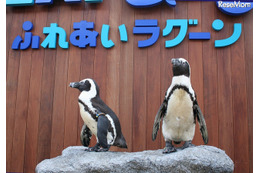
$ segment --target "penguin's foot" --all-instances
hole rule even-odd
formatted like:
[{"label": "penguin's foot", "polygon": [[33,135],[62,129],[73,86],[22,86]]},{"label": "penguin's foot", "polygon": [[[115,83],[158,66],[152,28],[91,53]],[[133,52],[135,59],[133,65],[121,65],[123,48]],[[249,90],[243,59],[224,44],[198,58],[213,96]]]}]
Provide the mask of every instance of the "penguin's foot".
[{"label": "penguin's foot", "polygon": [[99,148],[91,147],[88,148],[84,150],[90,152],[91,152],[99,150]]},{"label": "penguin's foot", "polygon": [[186,141],[182,147],[182,149],[184,149],[190,147],[194,147],[195,145],[190,142],[192,141]]},{"label": "penguin's foot", "polygon": [[170,154],[168,153],[176,152],[177,151],[173,145],[172,146],[172,141],[166,141],[166,145],[163,151],[163,154]]},{"label": "penguin's foot", "polygon": [[108,148],[100,148],[97,150],[94,151],[96,152],[106,152],[110,149]]},{"label": "penguin's foot", "polygon": [[100,144],[96,144],[94,147],[90,147],[84,150],[90,152],[101,150],[100,149]]},{"label": "penguin's foot", "polygon": [[167,154],[178,151],[174,148],[176,147],[165,147],[163,151],[163,154]]}]

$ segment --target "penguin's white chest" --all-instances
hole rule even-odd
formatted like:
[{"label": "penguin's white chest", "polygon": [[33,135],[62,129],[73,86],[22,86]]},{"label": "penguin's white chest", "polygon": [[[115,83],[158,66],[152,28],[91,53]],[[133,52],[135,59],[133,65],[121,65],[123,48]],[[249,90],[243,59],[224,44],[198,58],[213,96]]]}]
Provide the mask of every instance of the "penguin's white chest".
[{"label": "penguin's white chest", "polygon": [[80,114],[84,122],[95,136],[97,136],[97,123],[87,111],[85,111],[84,106],[80,103],[79,102]]},{"label": "penguin's white chest", "polygon": [[185,90],[181,89],[175,89],[173,93],[169,99],[166,114],[163,120],[162,129],[163,134],[165,138],[165,140],[184,141],[188,141],[193,139],[195,130],[194,116],[193,113],[193,103],[190,97],[190,96]]}]

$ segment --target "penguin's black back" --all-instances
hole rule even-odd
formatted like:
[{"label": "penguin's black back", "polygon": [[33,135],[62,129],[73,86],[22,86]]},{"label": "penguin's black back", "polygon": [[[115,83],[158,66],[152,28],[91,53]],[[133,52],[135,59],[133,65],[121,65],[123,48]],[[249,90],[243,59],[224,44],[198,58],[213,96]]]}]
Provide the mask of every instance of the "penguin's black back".
[{"label": "penguin's black back", "polygon": [[93,107],[97,109],[101,112],[109,115],[113,120],[115,124],[116,132],[118,135],[121,134],[121,128],[119,120],[115,113],[107,106],[99,96],[97,96],[93,98],[92,97],[91,102]]}]

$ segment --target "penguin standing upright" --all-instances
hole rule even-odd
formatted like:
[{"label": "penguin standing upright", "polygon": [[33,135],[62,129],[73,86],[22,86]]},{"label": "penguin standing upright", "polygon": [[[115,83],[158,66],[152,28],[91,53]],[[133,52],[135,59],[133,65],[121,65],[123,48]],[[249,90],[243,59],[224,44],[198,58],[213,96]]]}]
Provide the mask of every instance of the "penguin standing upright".
[{"label": "penguin standing upright", "polygon": [[128,148],[124,137],[121,131],[121,128],[119,120],[114,112],[103,102],[99,96],[99,87],[93,79],[87,79],[83,80],[79,82],[72,82],[69,86],[73,88],[77,88],[81,92],[78,98],[78,102],[81,116],[84,122],[81,133],[81,142],[84,146],[88,146],[93,133],[97,138],[97,144],[93,147],[85,149],[88,151],[98,151],[96,152],[104,151],[108,151],[111,145],[116,146],[122,148]]},{"label": "penguin standing upright", "polygon": [[181,141],[185,141],[185,142],[182,148],[183,149],[194,145],[191,142],[193,139],[195,132],[196,119],[197,117],[200,128],[201,133],[205,144],[209,143],[208,142],[208,136],[206,124],[203,115],[196,99],[196,95],[191,85],[190,78],[190,67],[189,62],[182,58],[181,58],[171,60],[172,64],[173,75],[172,82],[166,93],[164,100],[159,109],[156,115],[154,122],[153,128],[152,139],[155,140],[157,135],[158,130],[160,126],[161,119],[163,119],[162,126],[162,131],[166,144],[163,153],[168,153],[175,152],[176,148],[172,145],[172,141],[178,145]]}]

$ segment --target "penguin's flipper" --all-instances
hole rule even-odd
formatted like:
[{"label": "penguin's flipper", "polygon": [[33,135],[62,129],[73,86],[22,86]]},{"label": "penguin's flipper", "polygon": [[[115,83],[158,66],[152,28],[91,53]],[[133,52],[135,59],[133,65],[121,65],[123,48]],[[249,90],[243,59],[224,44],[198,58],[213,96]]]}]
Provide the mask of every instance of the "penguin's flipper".
[{"label": "penguin's flipper", "polygon": [[198,104],[195,104],[193,108],[194,110],[195,116],[197,117],[200,128],[200,129],[204,143],[207,144],[208,142],[208,134],[207,130],[206,123],[201,110]]},{"label": "penguin's flipper", "polygon": [[167,105],[165,101],[161,104],[161,105],[156,115],[154,122],[152,136],[152,138],[153,142],[156,138],[158,131],[160,127],[160,122],[162,117],[164,117],[166,111]]},{"label": "penguin's flipper", "polygon": [[110,123],[108,119],[102,114],[103,115],[99,115],[97,125],[97,136],[99,144],[104,148],[102,149],[109,149],[109,146],[107,142],[107,136],[108,130]]},{"label": "penguin's flipper", "polygon": [[92,135],[92,134],[90,130],[85,123],[82,127],[80,136],[80,140],[82,145],[87,147],[89,146]]}]

